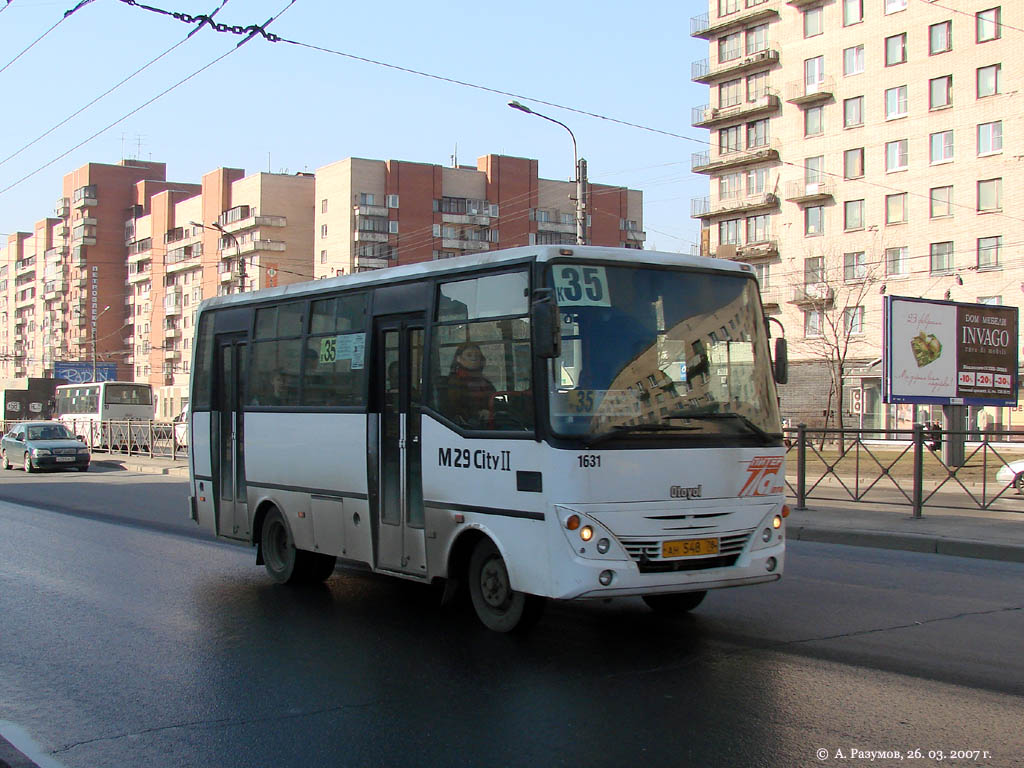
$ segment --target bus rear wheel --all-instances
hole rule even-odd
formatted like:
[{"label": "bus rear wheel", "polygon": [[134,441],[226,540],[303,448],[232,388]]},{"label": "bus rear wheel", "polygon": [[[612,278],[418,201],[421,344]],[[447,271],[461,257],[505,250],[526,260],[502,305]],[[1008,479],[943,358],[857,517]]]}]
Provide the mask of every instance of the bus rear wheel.
[{"label": "bus rear wheel", "polygon": [[706,591],[664,594],[644,595],[642,599],[653,611],[660,613],[684,613],[692,610],[698,606],[707,595]]},{"label": "bus rear wheel", "polygon": [[261,532],[261,548],[265,569],[273,581],[283,584],[320,583],[333,575],[337,557],[295,549],[292,535],[281,512],[275,508],[266,515]]},{"label": "bus rear wheel", "polygon": [[476,544],[470,559],[468,577],[471,600],[478,618],[489,629],[498,632],[525,631],[540,618],[544,603],[543,598],[512,590],[505,562],[494,543],[488,539],[483,539]]}]

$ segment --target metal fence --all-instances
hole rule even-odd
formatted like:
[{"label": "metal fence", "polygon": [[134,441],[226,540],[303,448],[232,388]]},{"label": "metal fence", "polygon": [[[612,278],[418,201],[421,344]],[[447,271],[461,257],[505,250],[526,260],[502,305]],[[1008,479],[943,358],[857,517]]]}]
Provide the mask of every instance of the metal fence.
[{"label": "metal fence", "polygon": [[[82,419],[64,421],[67,427],[91,448],[93,453],[104,453],[168,458],[172,460],[186,460],[188,453],[188,436],[186,424],[136,420],[118,421],[97,421]],[[3,421],[3,430],[5,435],[18,421]]]},{"label": "metal fence", "polygon": [[[924,506],[989,509],[1001,501],[1000,509],[1024,512],[1024,499],[1018,495],[1024,488],[1024,465],[1014,470],[1010,463],[1024,459],[1024,449],[1016,432],[990,431],[983,433],[927,428],[921,425],[902,430],[828,429],[799,426],[784,430],[787,447],[787,485],[799,509],[805,509],[807,500],[813,498],[879,503],[910,506],[914,517],[921,517]],[[963,458],[950,448],[958,442],[964,442]]]}]

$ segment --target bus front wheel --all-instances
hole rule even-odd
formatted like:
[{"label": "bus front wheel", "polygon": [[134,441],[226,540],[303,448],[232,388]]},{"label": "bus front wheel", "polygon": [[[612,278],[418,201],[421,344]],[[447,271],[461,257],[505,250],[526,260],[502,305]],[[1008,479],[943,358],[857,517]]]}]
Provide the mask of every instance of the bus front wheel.
[{"label": "bus front wheel", "polygon": [[543,598],[515,591],[511,587],[507,569],[504,560],[494,543],[488,539],[483,539],[476,544],[470,559],[468,578],[471,599],[477,616],[487,628],[497,632],[524,631],[539,619],[543,606]]},{"label": "bus front wheel", "polygon": [[694,609],[706,598],[707,591],[694,591],[696,592],[644,595],[642,599],[653,611],[660,613],[684,613]]}]

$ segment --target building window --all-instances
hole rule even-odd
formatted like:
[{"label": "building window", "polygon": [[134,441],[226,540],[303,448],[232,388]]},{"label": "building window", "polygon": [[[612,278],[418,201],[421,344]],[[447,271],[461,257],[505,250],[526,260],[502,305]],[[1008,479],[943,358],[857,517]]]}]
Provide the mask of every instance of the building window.
[{"label": "building window", "polygon": [[984,123],[977,125],[977,152],[978,156],[1002,153],[1002,121],[996,121],[994,122]]},{"label": "building window", "polygon": [[804,334],[806,338],[816,338],[822,336],[822,315],[820,310],[807,310],[804,315]]},{"label": "building window", "polygon": [[805,136],[814,136],[821,135],[824,131],[824,106],[816,106],[805,109]]},{"label": "building window", "polygon": [[326,264],[327,262],[327,250],[321,250],[320,255],[320,263],[322,264]]},{"label": "building window", "polygon": [[908,105],[907,86],[903,85],[885,90],[886,120],[907,116],[908,111]]},{"label": "building window", "polygon": [[741,139],[742,135],[742,126],[734,126],[719,130],[719,150],[720,154],[727,154],[741,151],[742,147]]},{"label": "building window", "polygon": [[885,66],[891,66],[907,62],[906,32],[885,38]]},{"label": "building window", "polygon": [[863,73],[865,64],[864,49],[864,44],[844,49],[843,58],[843,72],[844,76],[848,76]]},{"label": "building window", "polygon": [[860,178],[864,176],[864,148],[857,148],[844,151],[844,178],[849,179]]},{"label": "building window", "polygon": [[977,98],[983,98],[1001,93],[1001,63],[983,67],[977,69]]},{"label": "building window", "polygon": [[766,262],[759,262],[751,265],[756,278],[761,288],[765,289],[769,287],[770,273],[770,265]]},{"label": "building window", "polygon": [[844,281],[851,282],[867,278],[867,263],[864,251],[844,253]]},{"label": "building window", "polygon": [[929,55],[934,55],[952,50],[952,21],[948,20],[935,24],[929,26]]},{"label": "building window", "polygon": [[843,325],[846,335],[858,335],[863,333],[863,328],[864,306],[857,306],[855,307],[848,307],[844,309],[843,316]]},{"label": "building window", "polygon": [[743,83],[742,79],[735,79],[723,83],[719,85],[719,108],[725,108],[737,105],[741,103],[743,99],[743,93],[742,89]]},{"label": "building window", "polygon": [[977,211],[984,212],[998,211],[1002,209],[1001,201],[1002,179],[997,177],[996,179],[982,180],[977,183]]},{"label": "building window", "polygon": [[863,0],[843,0],[843,25],[847,26],[861,22],[863,19]]},{"label": "building window", "polygon": [[322,199],[321,204],[321,213],[327,213],[328,211],[328,199],[324,198],[326,199]]},{"label": "building window", "polygon": [[988,237],[978,238],[977,243],[977,265],[979,269],[993,269],[999,267],[999,259],[1002,242],[1002,236]]},{"label": "building window", "polygon": [[824,60],[824,56],[818,56],[804,61],[804,70],[805,94],[810,94],[817,93],[823,85],[825,77]]},{"label": "building window", "polygon": [[770,215],[765,214],[748,217],[746,221],[747,229],[747,244],[768,242],[770,236]]},{"label": "building window", "polygon": [[748,195],[763,194],[767,188],[769,176],[769,168],[765,167],[753,168],[747,172],[747,191]]},{"label": "building window", "polygon": [[750,149],[768,146],[769,140],[769,119],[762,119],[751,122],[747,124],[747,148]]},{"label": "building window", "polygon": [[769,29],[769,24],[762,24],[751,27],[746,30],[746,51],[747,55],[752,55],[761,51],[767,50],[769,46],[769,41],[768,37]]},{"label": "building window", "polygon": [[952,75],[947,75],[929,80],[929,109],[934,110],[951,106],[952,102]]},{"label": "building window", "polygon": [[824,206],[810,206],[805,209],[805,236],[821,236],[824,232]]},{"label": "building window", "polygon": [[737,12],[742,8],[741,0],[719,0],[718,5],[718,15],[721,17]]},{"label": "building window", "polygon": [[820,284],[824,282],[824,262],[823,257],[809,257],[804,259],[804,285],[807,286]]},{"label": "building window", "polygon": [[907,223],[907,193],[897,193],[895,194],[887,195],[885,199],[886,207],[886,225]]},{"label": "building window", "polygon": [[322,224],[320,230],[320,237],[322,238],[326,238],[328,234],[328,225],[326,224]]},{"label": "building window", "polygon": [[847,231],[863,229],[864,225],[864,199],[859,200],[847,201],[844,204],[844,229]]},{"label": "building window", "polygon": [[399,195],[395,194],[388,194],[386,197],[386,206],[391,209],[395,209],[399,208]]},{"label": "building window", "polygon": [[886,272],[887,276],[900,276],[908,274],[908,247],[894,247],[885,249],[886,265]]},{"label": "building window", "polygon": [[908,139],[903,139],[886,143],[886,171],[891,172],[905,170],[908,168]]},{"label": "building window", "polygon": [[1001,15],[1000,6],[990,9],[981,11],[976,14],[976,38],[979,43],[1001,38]]},{"label": "building window", "polygon": [[996,295],[992,296],[979,296],[976,302],[980,304],[995,305],[1002,305],[1002,300],[1000,295]]},{"label": "building window", "polygon": [[844,128],[854,127],[863,125],[864,120],[863,105],[864,100],[862,95],[844,100]]},{"label": "building window", "polygon": [[738,32],[720,38],[718,47],[719,57],[719,62],[726,62],[740,58],[743,54],[742,34]]},{"label": "building window", "polygon": [[930,218],[938,218],[953,216],[952,202],[953,186],[943,186],[930,189]]},{"label": "building window", "polygon": [[719,179],[719,200],[730,200],[740,197],[742,193],[742,184],[743,174],[738,172],[723,174]]},{"label": "building window", "polygon": [[885,14],[892,14],[906,9],[908,0],[885,0],[884,11]]},{"label": "building window", "polygon": [[390,220],[388,223],[388,232],[391,234],[398,234],[399,230],[399,222],[396,220]]},{"label": "building window", "polygon": [[947,273],[953,270],[953,241],[930,243],[930,271],[932,274],[941,273]]},{"label": "building window", "polygon": [[719,243],[737,245],[741,244],[741,233],[742,219],[732,219],[719,222]]},{"label": "building window", "polygon": [[747,76],[746,83],[747,100],[753,102],[760,99],[769,93],[769,72],[760,72]]},{"label": "building window", "polygon": [[930,134],[929,147],[929,153],[930,163],[934,164],[948,162],[953,160],[953,130],[948,130]]},{"label": "building window", "polygon": [[819,7],[809,9],[804,12],[803,17],[803,22],[804,38],[809,38],[823,34],[823,8]]},{"label": "building window", "polygon": [[360,193],[359,198],[359,204],[365,206],[371,206],[375,205],[375,198],[374,194],[370,193]]}]

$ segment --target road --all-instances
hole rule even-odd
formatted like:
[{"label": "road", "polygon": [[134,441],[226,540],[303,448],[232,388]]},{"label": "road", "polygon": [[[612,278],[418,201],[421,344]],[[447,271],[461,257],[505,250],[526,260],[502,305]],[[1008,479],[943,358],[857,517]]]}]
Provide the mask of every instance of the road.
[{"label": "road", "polygon": [[[33,739],[40,763],[76,767],[115,766],[581,766],[805,766],[847,762],[853,749],[900,751],[905,760],[874,759],[872,765],[905,765],[913,749],[923,750],[917,765],[939,764],[928,751],[945,751],[944,765],[1024,766],[1024,739],[1020,726],[1024,700],[1024,565],[802,542],[791,543],[786,576],[779,584],[715,593],[690,616],[669,620],[650,614],[639,600],[553,604],[532,634],[521,638],[489,634],[466,613],[438,610],[435,591],[416,585],[343,568],[320,588],[299,590],[271,585],[246,548],[206,540],[166,515],[184,516],[181,480],[125,473],[26,476],[16,472],[0,476],[0,735]],[[10,501],[59,498],[60,512]],[[951,750],[987,750],[977,760],[950,760]]]}]

